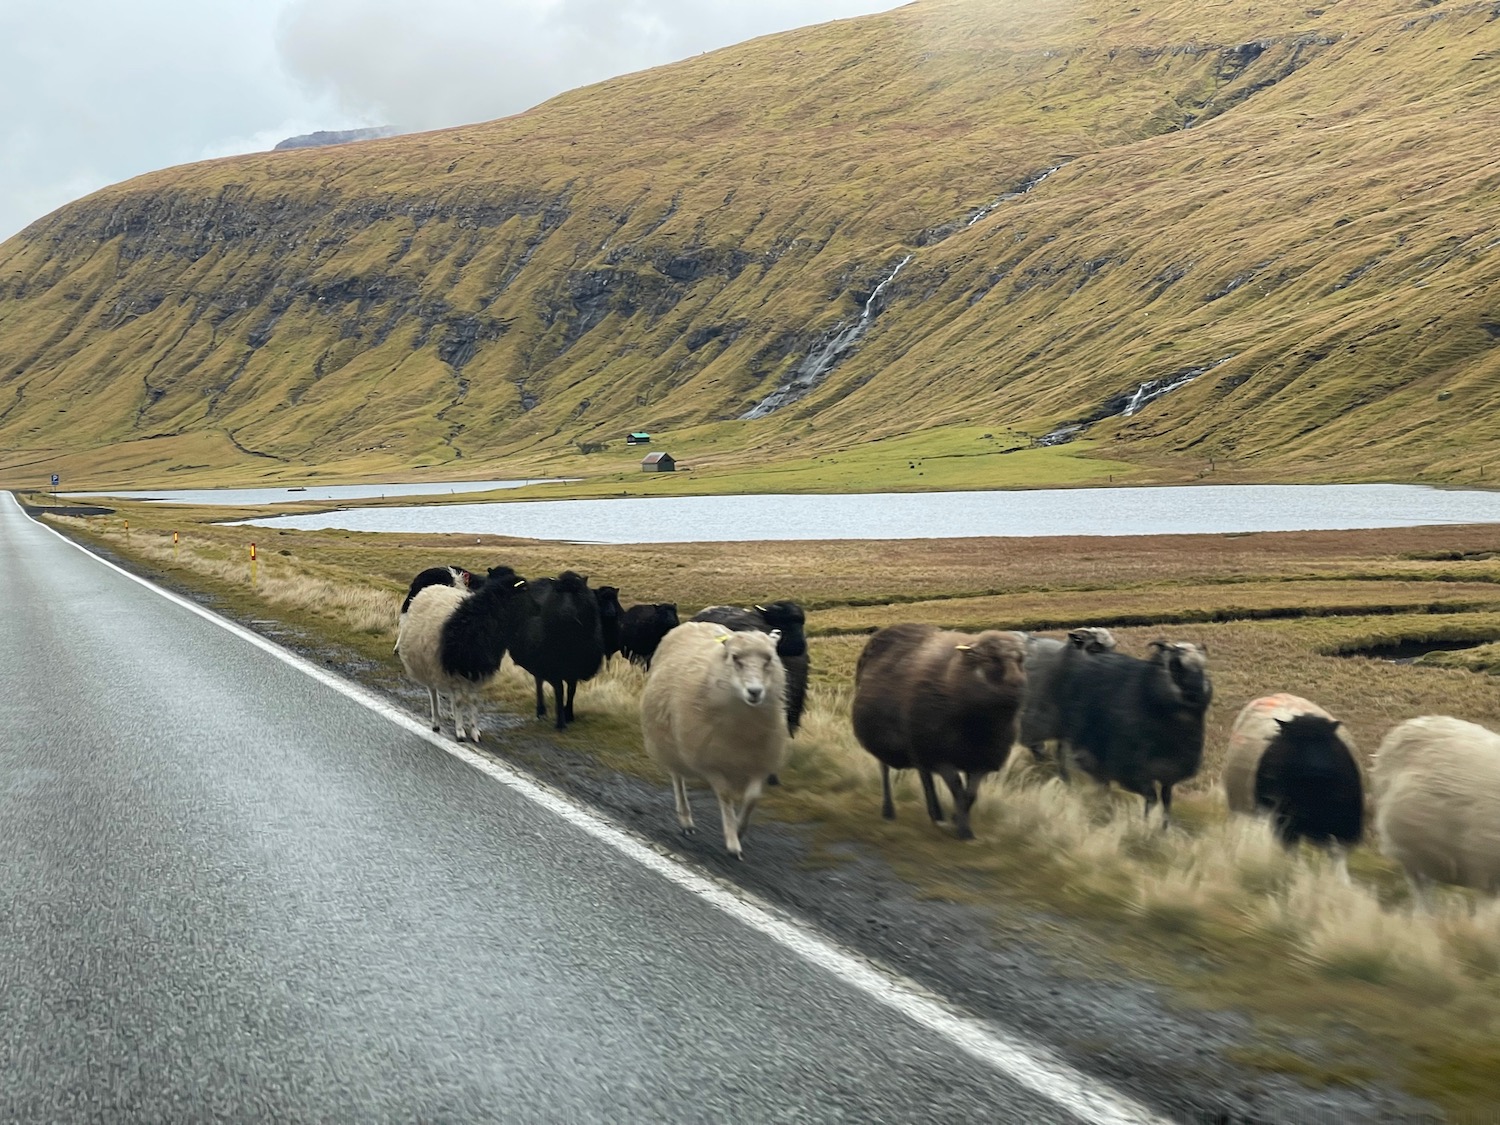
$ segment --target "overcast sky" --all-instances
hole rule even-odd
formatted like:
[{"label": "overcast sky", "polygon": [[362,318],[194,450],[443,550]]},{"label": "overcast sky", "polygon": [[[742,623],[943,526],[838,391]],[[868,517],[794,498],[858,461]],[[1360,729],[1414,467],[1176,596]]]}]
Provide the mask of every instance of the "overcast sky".
[{"label": "overcast sky", "polygon": [[486,120],[522,110],[566,89],[778,30],[894,8],[893,0],[0,0],[0,240],[71,199],[146,171],[214,156],[267,149],[285,137],[313,131],[379,124],[422,129]]}]

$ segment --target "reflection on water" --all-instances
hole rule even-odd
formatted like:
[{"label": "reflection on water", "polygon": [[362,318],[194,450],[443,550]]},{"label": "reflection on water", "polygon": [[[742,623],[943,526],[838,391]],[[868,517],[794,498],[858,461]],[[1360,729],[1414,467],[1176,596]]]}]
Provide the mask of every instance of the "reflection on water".
[{"label": "reflection on water", "polygon": [[1373,484],[1197,486],[841,495],[751,495],[500,502],[421,507],[369,508],[245,521],[263,527],[416,533],[490,534],[552,540],[616,543],[830,539],[948,538],[977,536],[1124,535],[1359,529],[1437,524],[1500,522],[1500,492],[1438,490],[1423,486]]},{"label": "reflection on water", "polygon": [[219,506],[250,506],[307,501],[342,501],[391,497],[445,495],[518,488],[533,484],[554,483],[558,478],[426,483],[394,483],[359,485],[310,485],[303,487],[273,487],[234,489],[163,490],[100,492],[71,492],[58,494],[67,497],[104,497],[155,502]]}]

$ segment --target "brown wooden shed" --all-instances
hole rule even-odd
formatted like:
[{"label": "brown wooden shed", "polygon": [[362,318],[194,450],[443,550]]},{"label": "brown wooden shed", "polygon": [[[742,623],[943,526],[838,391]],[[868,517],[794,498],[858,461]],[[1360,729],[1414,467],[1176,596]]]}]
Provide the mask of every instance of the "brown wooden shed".
[{"label": "brown wooden shed", "polygon": [[675,461],[668,453],[659,451],[645,455],[641,463],[641,471],[646,472],[674,472],[676,468]]}]

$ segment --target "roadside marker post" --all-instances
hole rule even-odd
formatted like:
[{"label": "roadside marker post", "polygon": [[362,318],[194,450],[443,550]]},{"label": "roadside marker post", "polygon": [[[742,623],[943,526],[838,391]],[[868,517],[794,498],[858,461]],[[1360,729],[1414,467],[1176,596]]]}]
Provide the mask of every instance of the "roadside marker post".
[{"label": "roadside marker post", "polygon": [[249,548],[250,570],[250,579],[252,587],[257,585],[258,569],[256,545],[253,541]]}]

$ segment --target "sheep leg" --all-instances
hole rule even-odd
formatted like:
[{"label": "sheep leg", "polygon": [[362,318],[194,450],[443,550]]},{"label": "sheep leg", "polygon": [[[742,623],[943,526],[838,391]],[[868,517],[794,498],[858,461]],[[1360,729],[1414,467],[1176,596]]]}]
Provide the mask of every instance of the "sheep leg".
[{"label": "sheep leg", "polygon": [[481,733],[479,727],[477,698],[471,697],[467,701],[467,712],[469,720],[468,727],[469,735],[472,742],[477,745],[481,740]]},{"label": "sheep leg", "polygon": [[1161,789],[1161,801],[1163,813],[1162,818],[1162,829],[1165,830],[1171,826],[1171,812],[1173,789],[1173,784],[1162,784]]},{"label": "sheep leg", "polygon": [[1068,742],[1062,738],[1056,741],[1056,760],[1058,775],[1061,780],[1066,783],[1071,783],[1070,761],[1071,755],[1071,748]]},{"label": "sheep leg", "polygon": [[747,834],[750,818],[760,799],[758,793],[752,795],[747,793],[739,812],[737,828],[742,841]]},{"label": "sheep leg", "polygon": [[973,834],[969,822],[969,812],[973,797],[970,790],[972,786],[977,792],[977,776],[971,775],[971,784],[965,784],[957,769],[948,764],[943,764],[935,770],[943,779],[953,797],[954,809],[953,821],[956,837],[962,840],[973,839]]},{"label": "sheep leg", "polygon": [[565,704],[565,690],[563,681],[554,679],[551,683],[556,714],[555,727],[559,731],[565,729],[569,718]]},{"label": "sheep leg", "polygon": [[738,858],[743,858],[738,828],[739,816],[732,802],[723,793],[717,794],[720,807],[726,848],[730,854]]},{"label": "sheep leg", "polygon": [[893,800],[890,769],[886,764],[881,763],[881,773],[883,790],[882,817],[888,820],[894,820],[896,816]]},{"label": "sheep leg", "polygon": [[693,834],[696,829],[688,799],[686,782],[683,776],[676,774],[672,774],[672,780],[677,816],[681,832],[685,834]]},{"label": "sheep leg", "polygon": [[429,686],[432,730],[436,732],[441,730],[440,723],[438,694],[435,688]]},{"label": "sheep leg", "polygon": [[566,704],[566,718],[568,722],[574,721],[574,701],[576,694],[578,680],[570,680],[566,682],[567,699]]},{"label": "sheep leg", "polygon": [[934,824],[940,824],[944,822],[944,815],[939,803],[931,772],[924,768],[919,767],[919,774],[929,815]]},{"label": "sheep leg", "polygon": [[542,678],[538,676],[534,676],[536,699],[536,714],[537,718],[545,718],[547,715],[544,692],[544,682]]}]

